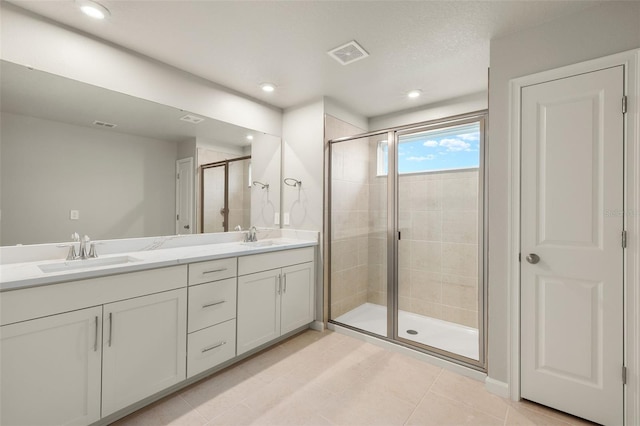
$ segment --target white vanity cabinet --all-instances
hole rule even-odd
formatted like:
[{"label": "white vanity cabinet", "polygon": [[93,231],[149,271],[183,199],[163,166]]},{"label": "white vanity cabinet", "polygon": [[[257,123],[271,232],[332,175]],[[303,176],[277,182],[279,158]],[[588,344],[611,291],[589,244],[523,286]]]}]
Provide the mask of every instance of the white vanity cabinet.
[{"label": "white vanity cabinet", "polygon": [[187,366],[187,377],[189,378],[214,367],[236,356],[236,335],[237,257],[225,259],[189,264],[189,299],[188,322]]},{"label": "white vanity cabinet", "polygon": [[103,357],[102,415],[106,416],[110,414],[182,381],[186,378],[186,324],[187,290],[183,288],[166,292],[126,300],[104,305],[104,333],[102,341]]},{"label": "white vanity cabinet", "polygon": [[0,425],[87,425],[100,419],[102,306],[98,306],[62,314],[6,325],[0,328],[1,365],[0,390]]},{"label": "white vanity cabinet", "polygon": [[176,266],[145,271],[128,273],[2,292],[0,296],[0,425],[87,425],[186,379],[186,342],[187,266]]},{"label": "white vanity cabinet", "polygon": [[238,273],[237,352],[239,355],[277,338],[289,332],[312,322],[314,318],[314,249],[310,247],[298,249],[287,250],[243,257],[239,258]]}]

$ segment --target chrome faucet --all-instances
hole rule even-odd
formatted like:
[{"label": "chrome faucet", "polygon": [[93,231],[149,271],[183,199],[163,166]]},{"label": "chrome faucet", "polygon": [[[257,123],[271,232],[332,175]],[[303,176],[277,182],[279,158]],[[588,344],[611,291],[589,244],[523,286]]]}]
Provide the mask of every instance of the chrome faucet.
[{"label": "chrome faucet", "polygon": [[256,242],[257,240],[257,230],[255,226],[252,226],[247,232],[245,235],[245,242]]},{"label": "chrome faucet", "polygon": [[[72,260],[94,258],[98,257],[95,247],[95,243],[91,243],[90,248],[87,254],[87,245],[91,242],[89,236],[85,235],[81,240],[78,233],[74,232],[71,236],[72,242],[69,246],[69,250],[68,254],[66,258],[67,261]],[[75,246],[74,242],[79,242],[79,251],[76,253]],[[59,247],[64,247],[68,245],[62,245]]]},{"label": "chrome faucet", "polygon": [[90,239],[86,234],[80,241],[80,246],[78,256],[81,259],[87,259],[88,257],[87,249],[87,245],[90,241]]}]

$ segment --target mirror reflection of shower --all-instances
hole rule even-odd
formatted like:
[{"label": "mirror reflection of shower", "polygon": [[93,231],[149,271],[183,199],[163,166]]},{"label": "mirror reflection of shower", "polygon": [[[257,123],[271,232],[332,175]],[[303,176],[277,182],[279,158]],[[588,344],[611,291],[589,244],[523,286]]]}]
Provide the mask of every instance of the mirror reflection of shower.
[{"label": "mirror reflection of shower", "polygon": [[285,178],[284,180],[284,184],[294,187],[301,187],[302,183],[302,181],[294,178]]},{"label": "mirror reflection of shower", "polygon": [[255,186],[259,187],[264,190],[264,189],[268,190],[269,186],[269,184],[262,183],[258,181],[253,181],[252,185]]},{"label": "mirror reflection of shower", "polygon": [[226,232],[238,226],[246,230],[250,225],[250,207],[251,203],[250,184],[250,167],[251,155],[212,163],[200,165],[200,232],[204,233],[215,232]]}]

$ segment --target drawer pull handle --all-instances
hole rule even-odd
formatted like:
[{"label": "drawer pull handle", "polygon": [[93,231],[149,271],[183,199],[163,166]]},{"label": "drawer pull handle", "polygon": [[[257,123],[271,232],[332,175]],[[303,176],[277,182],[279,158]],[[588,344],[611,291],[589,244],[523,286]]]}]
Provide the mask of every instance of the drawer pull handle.
[{"label": "drawer pull handle", "polygon": [[221,300],[223,301],[220,301],[204,304],[202,306],[203,309],[206,308],[222,304],[226,302],[226,300]]},{"label": "drawer pull handle", "polygon": [[216,269],[207,271],[203,271],[202,274],[204,275],[212,273],[222,272],[227,270],[226,266],[225,268]]},{"label": "drawer pull handle", "polygon": [[202,349],[201,353],[205,353],[212,350],[222,346],[226,344],[227,342],[225,341],[223,341],[215,345]]}]

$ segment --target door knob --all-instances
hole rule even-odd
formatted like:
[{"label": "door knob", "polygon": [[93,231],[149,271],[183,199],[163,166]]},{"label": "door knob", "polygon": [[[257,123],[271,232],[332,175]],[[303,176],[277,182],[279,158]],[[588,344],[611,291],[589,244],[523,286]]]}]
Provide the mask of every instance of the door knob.
[{"label": "door knob", "polygon": [[188,229],[186,230],[190,229],[190,225],[186,224],[188,225],[184,225],[184,229]]},{"label": "door knob", "polygon": [[536,254],[534,253],[532,253],[526,256],[526,260],[531,264],[536,264],[540,261],[540,257]]}]

